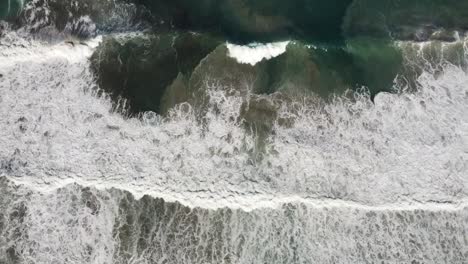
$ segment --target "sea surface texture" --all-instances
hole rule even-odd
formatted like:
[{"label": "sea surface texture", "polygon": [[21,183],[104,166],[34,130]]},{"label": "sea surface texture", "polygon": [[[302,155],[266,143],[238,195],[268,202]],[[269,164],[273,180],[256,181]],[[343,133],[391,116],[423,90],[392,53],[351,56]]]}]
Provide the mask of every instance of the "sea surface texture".
[{"label": "sea surface texture", "polygon": [[0,264],[158,264],[328,264],[375,263],[468,264],[468,0],[51,0],[0,0]]}]

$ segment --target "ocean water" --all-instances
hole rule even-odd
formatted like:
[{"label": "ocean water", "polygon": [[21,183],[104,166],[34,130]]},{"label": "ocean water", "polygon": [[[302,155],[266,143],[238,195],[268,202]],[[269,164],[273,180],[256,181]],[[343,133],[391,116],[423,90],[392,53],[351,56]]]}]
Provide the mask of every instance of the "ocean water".
[{"label": "ocean water", "polygon": [[468,263],[468,39],[465,32],[468,25],[464,1],[304,1],[199,1],[101,1],[33,0],[22,3],[2,0],[0,7],[0,72],[0,263],[9,263],[435,263]]}]

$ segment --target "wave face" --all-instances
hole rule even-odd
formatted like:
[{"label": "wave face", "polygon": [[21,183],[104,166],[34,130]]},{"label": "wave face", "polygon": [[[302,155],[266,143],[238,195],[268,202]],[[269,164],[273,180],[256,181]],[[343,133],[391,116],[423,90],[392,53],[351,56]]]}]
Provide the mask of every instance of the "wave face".
[{"label": "wave face", "polygon": [[23,2],[0,2],[0,72],[0,263],[402,263],[465,263],[468,256],[468,38],[464,36],[467,24],[464,1],[246,1],[150,1],[101,1],[35,0]]}]

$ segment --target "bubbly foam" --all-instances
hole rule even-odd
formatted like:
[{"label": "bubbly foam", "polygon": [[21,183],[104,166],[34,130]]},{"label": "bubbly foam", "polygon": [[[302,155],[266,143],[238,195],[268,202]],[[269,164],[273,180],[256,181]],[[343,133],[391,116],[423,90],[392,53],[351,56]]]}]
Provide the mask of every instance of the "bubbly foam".
[{"label": "bubbly foam", "polygon": [[382,259],[407,263],[414,260],[425,261],[429,260],[440,263],[462,263],[466,252],[465,230],[467,225],[467,207],[461,207],[456,210],[432,210],[399,208],[382,210],[371,208],[340,206],[336,207],[317,207],[299,203],[288,203],[274,209],[262,208],[247,212],[228,208],[213,210],[186,207],[147,197],[137,200],[125,193],[117,190],[99,190],[71,185],[48,192],[38,192],[6,184],[3,180],[0,184],[3,200],[0,200],[0,210],[11,213],[0,227],[0,261],[4,260],[4,252],[25,261],[33,263],[156,263],[161,260],[171,263],[255,263],[266,261],[270,263],[359,263],[367,261],[376,262]]},{"label": "bubbly foam", "polygon": [[268,60],[272,58],[276,57],[286,52],[287,45],[291,42],[287,41],[279,42],[262,44],[258,43],[249,45],[238,45],[227,43],[227,47],[229,51],[228,55],[231,57],[236,59],[239,63],[255,65],[263,60]]},{"label": "bubbly foam", "polygon": [[0,60],[1,86],[0,107],[0,142],[5,150],[0,155],[2,163],[1,175],[7,176],[19,183],[45,190],[72,182],[106,188],[114,187],[130,191],[139,197],[148,194],[191,205],[211,208],[228,207],[250,209],[291,200],[307,201],[336,200],[368,206],[384,206],[432,203],[462,204],[467,197],[468,123],[467,111],[468,75],[459,68],[447,66],[439,77],[424,72],[419,79],[422,88],[417,93],[378,94],[374,105],[367,96],[358,96],[354,102],[339,98],[324,107],[301,105],[293,112],[284,107],[280,115],[293,117],[295,121],[292,127],[275,126],[275,133],[270,136],[264,159],[258,160],[251,155],[257,152],[254,134],[248,133],[237,120],[244,99],[238,96],[226,96],[222,87],[209,87],[212,109],[207,114],[207,126],[203,127],[197,122],[194,114],[174,109],[170,118],[162,119],[149,113],[142,119],[126,119],[118,114],[110,112],[111,104],[107,98],[98,98],[94,93],[96,84],[88,69],[90,56],[97,39],[85,45],[60,44],[53,47],[35,42],[18,47],[9,46],[0,50],[5,58]]},{"label": "bubbly foam", "polygon": [[[298,102],[294,112],[284,104],[279,115],[295,120],[291,127],[276,124],[264,150],[257,150],[255,133],[250,133],[237,121],[244,98],[226,93],[224,87],[208,87],[211,107],[207,113],[205,126],[201,126],[192,112],[175,108],[166,119],[149,112],[141,118],[126,119],[113,111],[109,98],[97,96],[95,79],[89,70],[89,58],[100,39],[80,44],[61,43],[53,45],[23,38],[12,32],[0,41],[0,171],[0,184],[0,262],[15,263],[314,263],[413,262],[462,263],[468,254],[465,230],[468,225],[467,177],[468,159],[468,75],[461,68],[445,65],[441,74],[433,74],[430,63],[419,79],[420,90],[412,93],[402,90],[397,94],[380,93],[373,102],[366,95],[356,95],[355,101],[339,97],[327,105],[309,105]],[[254,156],[260,151],[266,152],[261,160]]]}]

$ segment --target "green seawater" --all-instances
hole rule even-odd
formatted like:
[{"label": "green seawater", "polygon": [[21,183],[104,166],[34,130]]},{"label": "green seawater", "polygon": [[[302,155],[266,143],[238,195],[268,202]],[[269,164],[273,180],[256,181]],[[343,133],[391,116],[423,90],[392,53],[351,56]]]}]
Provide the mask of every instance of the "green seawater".
[{"label": "green seawater", "polygon": [[448,0],[413,0],[409,1],[391,0],[331,0],[327,1],[313,0],[204,0],[200,1],[182,0],[137,0],[137,3],[144,5],[150,10],[156,21],[165,21],[157,26],[164,24],[175,28],[201,31],[219,35],[233,42],[246,43],[257,41],[271,41],[287,39],[296,39],[307,42],[341,43],[349,37],[375,37],[391,39],[421,39],[428,38],[437,29],[454,30],[462,30],[468,28],[468,1]]},{"label": "green seawater", "polygon": [[137,2],[142,4],[149,8],[158,20],[169,21],[172,26],[182,29],[194,29],[220,35],[234,42],[247,43],[254,41],[268,41],[293,38],[307,40],[318,40],[332,42],[338,42],[342,40],[341,35],[342,20],[352,0],[309,1],[305,0],[282,1],[260,0],[204,0],[200,1],[182,0],[161,0],[157,1],[147,0],[138,0]]},{"label": "green seawater", "polygon": [[[39,17],[40,21],[51,21],[59,32],[71,27],[69,34],[84,38],[98,34],[108,35],[92,57],[92,68],[96,75],[100,87],[117,101],[123,97],[130,103],[129,113],[136,114],[146,111],[165,113],[173,106],[181,102],[200,102],[202,86],[208,79],[216,79],[227,87],[238,87],[247,83],[256,95],[269,95],[279,92],[291,98],[298,98],[317,95],[326,100],[333,95],[366,87],[372,97],[383,91],[391,92],[396,76],[412,73],[407,83],[413,87],[419,71],[409,67],[404,60],[401,48],[397,47],[397,41],[410,41],[453,42],[468,29],[468,1],[442,0],[415,0],[409,1],[387,0],[293,0],[289,1],[263,0],[144,0],[88,1],[55,0],[47,4],[38,1],[28,12],[20,12],[24,1],[1,0],[0,5],[0,18],[14,20],[18,27],[24,26],[27,15],[45,16],[40,10],[48,10],[50,20]],[[253,66],[241,64],[229,57],[226,48],[222,46],[227,42],[241,44],[269,42],[291,40],[284,54]],[[126,27],[113,27],[115,17],[127,22],[146,33],[142,36],[118,40],[112,37],[113,29]],[[89,26],[79,20],[87,15],[98,31],[88,32]],[[40,34],[40,27],[34,25],[34,34]],[[136,9],[123,9],[130,2]],[[134,10],[130,12],[122,12],[118,10]]]},{"label": "green seawater", "polygon": [[21,10],[23,5],[23,1],[21,0],[1,0],[0,3],[0,20],[3,19],[13,18],[19,14]]},{"label": "green seawater", "polygon": [[131,113],[146,111],[164,113],[176,103],[187,101],[200,101],[200,91],[206,89],[206,81],[214,80],[221,86],[242,90],[245,85],[251,87],[253,93],[267,95],[279,92],[293,98],[300,98],[306,96],[318,95],[325,99],[334,94],[340,94],[349,89],[358,89],[365,86],[373,96],[382,91],[389,91],[397,74],[403,69],[402,56],[399,49],[391,42],[379,39],[367,38],[350,39],[343,45],[314,46],[298,41],[291,41],[283,54],[271,59],[261,61],[255,65],[243,64],[230,57],[228,50],[221,39],[204,34],[168,33],[155,36],[151,34],[127,39],[118,39],[108,38],[98,48],[91,60],[93,68],[97,75],[100,86],[117,100],[120,95],[129,100]]}]

